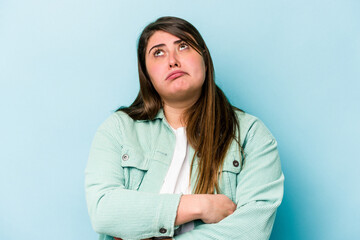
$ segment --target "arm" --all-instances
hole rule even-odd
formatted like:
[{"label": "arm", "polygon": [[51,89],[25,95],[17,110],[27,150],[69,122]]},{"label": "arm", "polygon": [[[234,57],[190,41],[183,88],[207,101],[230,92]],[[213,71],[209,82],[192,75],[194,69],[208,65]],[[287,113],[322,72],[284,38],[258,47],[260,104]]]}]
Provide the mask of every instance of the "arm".
[{"label": "arm", "polygon": [[242,170],[237,177],[237,183],[236,200],[237,208],[234,213],[215,224],[203,224],[196,227],[191,231],[175,237],[176,240],[191,239],[212,239],[225,240],[229,239],[250,240],[262,240],[269,239],[274,221],[277,207],[280,205],[283,194],[283,184],[284,178],[281,169],[277,146],[276,142],[270,133],[260,121],[255,121],[251,126],[244,138],[245,162]]},{"label": "arm", "polygon": [[[121,128],[124,124],[121,124],[121,119],[113,115],[101,125],[96,134],[91,149],[88,163],[86,169],[86,197],[88,205],[88,210],[94,230],[98,233],[126,239],[129,238],[144,239],[156,236],[156,237],[173,236],[174,229],[174,225],[180,225],[186,222],[201,218],[204,222],[211,223],[217,222],[232,213],[235,209],[235,204],[224,195],[211,195],[207,194],[193,195],[164,194],[140,192],[133,190],[129,190],[125,188],[125,176],[121,162],[123,138]],[[214,206],[218,206],[215,210],[214,211]]]},{"label": "arm", "polygon": [[175,225],[179,225],[195,220],[200,219],[206,223],[216,223],[220,221],[234,212],[237,206],[226,196],[222,194],[192,194],[190,195],[183,195],[180,201],[175,222]]},{"label": "arm", "polygon": [[[198,219],[202,219],[205,223],[213,223],[218,222],[234,212],[236,206],[227,196],[220,194],[215,195],[211,194],[200,194],[196,195],[192,194],[190,195],[183,195],[180,200],[179,206],[177,212],[177,216],[175,221],[175,225],[180,225],[187,222]],[[123,239],[114,237],[115,240],[121,240]],[[173,238],[167,238],[163,240],[170,240]],[[150,238],[142,240],[151,240]]]},{"label": "arm", "polygon": [[125,179],[123,169],[121,165],[121,141],[122,141],[120,121],[118,117],[113,115],[101,125],[96,134],[92,145],[87,166],[85,171],[86,197],[90,218],[94,229],[97,233],[128,239],[145,239],[151,237],[172,236],[174,231],[174,224],[178,206],[180,199],[180,195],[174,194],[160,194],[141,192],[125,189]]}]

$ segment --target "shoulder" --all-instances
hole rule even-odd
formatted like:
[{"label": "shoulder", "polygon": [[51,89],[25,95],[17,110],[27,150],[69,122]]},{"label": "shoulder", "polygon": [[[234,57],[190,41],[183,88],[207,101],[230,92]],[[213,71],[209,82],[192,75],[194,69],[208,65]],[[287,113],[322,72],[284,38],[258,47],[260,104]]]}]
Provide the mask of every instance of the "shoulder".
[{"label": "shoulder", "polygon": [[97,131],[98,132],[105,132],[108,134],[112,135],[116,135],[120,134],[125,131],[124,130],[132,128],[136,121],[135,121],[125,113],[121,111],[118,111],[113,113],[109,116],[102,122]]},{"label": "shoulder", "polygon": [[240,139],[243,144],[247,144],[245,143],[251,140],[252,141],[258,142],[265,141],[274,141],[275,139],[274,137],[270,131],[266,126],[259,118],[248,113],[237,110],[236,109],[236,114],[238,118],[240,129],[240,134],[241,138]]},{"label": "shoulder", "polygon": [[128,114],[122,111],[117,111],[110,115],[100,126],[98,131],[105,132],[109,135],[119,137],[124,140],[132,139],[135,145],[135,143],[147,140],[151,141],[150,138],[157,137],[161,131],[162,125],[160,119],[148,120],[135,120],[131,118]]},{"label": "shoulder", "polygon": [[112,127],[123,125],[131,125],[135,123],[136,121],[132,119],[129,115],[124,112],[121,111],[118,111],[113,113],[101,124],[100,128],[101,127],[105,127],[103,128]]}]

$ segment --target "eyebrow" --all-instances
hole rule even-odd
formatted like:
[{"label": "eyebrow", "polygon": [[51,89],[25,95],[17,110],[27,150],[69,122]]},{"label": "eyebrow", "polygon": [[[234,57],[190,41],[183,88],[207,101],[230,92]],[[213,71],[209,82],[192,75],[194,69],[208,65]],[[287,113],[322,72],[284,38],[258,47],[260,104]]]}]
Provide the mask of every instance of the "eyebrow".
[{"label": "eyebrow", "polygon": [[[151,47],[148,53],[150,53],[153,48],[156,48],[166,46],[164,43],[160,43],[162,44],[153,45],[155,46]],[[180,39],[173,42],[175,44],[180,44],[178,43],[185,41],[181,39]]]}]

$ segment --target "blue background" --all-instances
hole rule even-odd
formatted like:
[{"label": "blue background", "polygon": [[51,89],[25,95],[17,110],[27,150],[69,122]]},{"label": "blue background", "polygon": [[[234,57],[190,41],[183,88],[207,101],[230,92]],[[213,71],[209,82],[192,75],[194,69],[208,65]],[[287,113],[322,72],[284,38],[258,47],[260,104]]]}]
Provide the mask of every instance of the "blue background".
[{"label": "blue background", "polygon": [[284,173],[286,177],[284,201],[278,211],[271,240],[359,239],[360,232],[359,149],[360,85],[360,1],[335,0],[253,1],[199,1],[90,1],[0,0],[0,148],[0,239],[51,239],[56,240],[97,239],[97,234],[93,232],[87,213],[84,192],[84,171],[91,142],[97,128],[119,105],[129,105],[136,96],[139,86],[137,78],[136,41],[143,27],[160,16],[173,15],[187,19],[199,29],[207,43],[215,64],[217,82],[233,104],[262,119],[278,140]]}]

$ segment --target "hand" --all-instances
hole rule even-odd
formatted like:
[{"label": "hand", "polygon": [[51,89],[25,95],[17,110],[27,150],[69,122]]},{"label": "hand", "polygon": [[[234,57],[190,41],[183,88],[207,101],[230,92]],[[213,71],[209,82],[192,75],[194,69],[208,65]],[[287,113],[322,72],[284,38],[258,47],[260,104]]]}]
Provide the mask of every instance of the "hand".
[{"label": "hand", "polygon": [[201,216],[200,215],[201,220],[205,223],[216,223],[220,221],[226,217],[232,214],[236,209],[236,204],[231,201],[226,195],[220,194],[203,194],[198,196],[204,198],[202,207]]}]

